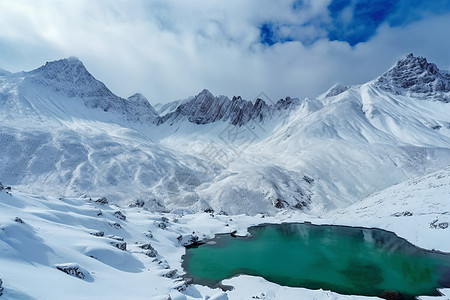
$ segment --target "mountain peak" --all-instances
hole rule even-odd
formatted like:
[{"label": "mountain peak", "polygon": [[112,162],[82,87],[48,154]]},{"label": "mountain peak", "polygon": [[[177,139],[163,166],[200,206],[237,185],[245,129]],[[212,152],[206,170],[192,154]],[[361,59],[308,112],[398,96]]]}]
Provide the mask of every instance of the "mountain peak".
[{"label": "mountain peak", "polygon": [[74,57],[70,57],[64,59],[48,62],[43,66],[31,72],[34,75],[39,75],[39,76],[47,79],[61,82],[65,82],[76,83],[81,80],[91,82],[96,80],[87,70],[82,62],[78,58]]},{"label": "mountain peak", "polygon": [[133,101],[139,101],[143,100],[148,102],[148,99],[141,93],[136,93],[132,95],[133,96],[128,97],[128,100]]},{"label": "mountain peak", "polygon": [[91,97],[100,98],[98,97],[116,98],[103,83],[94,78],[85,67],[83,63],[76,57],[70,57],[49,62],[37,69],[26,73],[32,82],[36,84],[47,86],[60,93],[63,93],[70,97],[73,97],[77,96],[82,98]]},{"label": "mountain peak", "polygon": [[437,66],[433,63],[429,63],[426,58],[419,56],[414,56],[411,52],[401,59],[391,68],[376,80],[375,84],[385,90],[398,94],[402,94],[406,92],[414,96],[423,97],[431,97],[441,101],[448,102],[450,101],[449,95],[444,95],[450,92],[450,75],[446,72],[441,72]]},{"label": "mountain peak", "polygon": [[214,95],[207,89],[203,89],[196,97],[202,96],[207,97],[214,97]]}]

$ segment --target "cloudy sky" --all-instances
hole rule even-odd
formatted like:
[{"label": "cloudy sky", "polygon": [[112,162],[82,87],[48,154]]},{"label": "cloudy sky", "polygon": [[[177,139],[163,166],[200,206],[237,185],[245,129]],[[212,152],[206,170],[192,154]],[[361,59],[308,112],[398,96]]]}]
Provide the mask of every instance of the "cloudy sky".
[{"label": "cloudy sky", "polygon": [[426,57],[443,69],[450,70],[450,0],[228,0],[156,1],[140,0],[114,1],[75,0],[71,1],[0,0],[0,68],[15,72],[34,69],[48,61],[75,55],[82,60],[89,71],[119,96],[127,97],[136,92],[142,92],[152,103],[172,101],[194,95],[206,87],[214,94],[241,95],[250,101],[262,91],[274,99],[293,97],[314,97],[335,83],[352,84],[363,83],[376,77],[409,52]]}]

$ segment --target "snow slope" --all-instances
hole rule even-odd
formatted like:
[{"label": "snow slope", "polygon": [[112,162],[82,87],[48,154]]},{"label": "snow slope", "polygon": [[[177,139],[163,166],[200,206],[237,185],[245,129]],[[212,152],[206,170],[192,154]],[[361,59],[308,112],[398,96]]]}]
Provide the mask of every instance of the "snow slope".
[{"label": "snow slope", "polygon": [[[218,299],[284,299],[378,299],[374,297],[343,296],[329,291],[282,287],[258,277],[240,276],[224,281],[223,284],[235,286],[233,290],[225,292],[198,285],[186,285],[182,278],[181,257],[184,253],[183,244],[195,236],[201,239],[212,237],[215,233],[228,233],[235,231],[240,235],[246,235],[249,226],[265,223],[298,222],[308,221],[317,224],[333,224],[382,228],[394,231],[400,236],[423,248],[450,252],[450,228],[444,225],[449,223],[450,168],[445,169],[396,185],[371,196],[350,207],[334,211],[322,217],[317,217],[293,211],[284,211],[272,217],[238,215],[230,216],[205,213],[192,214],[181,210],[170,213],[151,212],[140,207],[122,208],[103,202],[99,199],[81,198],[57,198],[30,195],[15,191],[0,190],[0,276],[3,280],[4,299],[204,299],[208,296]],[[421,297],[421,299],[449,299],[450,289],[443,289],[444,297]],[[61,270],[75,270],[68,274]]]},{"label": "snow slope", "polygon": [[335,86],[317,99],[284,99],[271,103],[261,100],[251,102],[235,97],[231,100],[224,96],[216,97],[206,90],[191,98],[160,109],[167,114],[161,116],[140,93],[125,99],[116,96],[90,74],[78,59],[72,58],[51,62],[35,71],[0,75],[0,152],[0,179],[28,193],[76,197],[83,195],[106,198],[125,205],[142,199],[151,210],[168,211],[181,207],[196,211],[209,209],[235,214],[277,213],[281,209],[304,210],[317,215],[333,209],[347,206],[373,193],[411,178],[441,169],[450,164],[450,105],[444,101],[448,94],[448,74],[422,58],[408,55],[383,75],[369,83],[351,87]]}]

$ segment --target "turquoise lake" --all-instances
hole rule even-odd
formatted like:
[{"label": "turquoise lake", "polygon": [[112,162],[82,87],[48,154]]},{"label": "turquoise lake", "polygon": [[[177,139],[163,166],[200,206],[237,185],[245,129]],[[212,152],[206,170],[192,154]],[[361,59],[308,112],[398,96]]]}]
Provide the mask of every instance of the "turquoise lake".
[{"label": "turquoise lake", "polygon": [[211,286],[218,286],[222,280],[241,274],[260,276],[270,281],[284,286],[331,290],[343,294],[378,296],[389,299],[392,295],[412,299],[418,295],[438,295],[437,288],[450,287],[450,255],[421,249],[398,237],[393,233],[378,229],[356,228],[352,227],[286,223],[274,225],[265,225],[248,228],[252,238],[234,237],[228,234],[219,235],[205,244],[198,246],[188,247],[183,258],[183,265],[188,277],[195,283]]}]

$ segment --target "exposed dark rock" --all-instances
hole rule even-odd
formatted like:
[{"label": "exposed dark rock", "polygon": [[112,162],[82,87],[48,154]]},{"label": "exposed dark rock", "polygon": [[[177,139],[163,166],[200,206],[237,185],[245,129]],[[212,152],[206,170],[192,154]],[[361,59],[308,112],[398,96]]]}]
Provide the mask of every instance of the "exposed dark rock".
[{"label": "exposed dark rock", "polygon": [[94,201],[94,202],[98,203],[102,205],[104,205],[108,204],[107,198],[105,197],[101,197],[103,198],[100,198]]},{"label": "exposed dark rock", "polygon": [[170,278],[175,278],[177,275],[177,271],[178,270],[175,269],[171,270],[168,272],[162,275],[163,277]]},{"label": "exposed dark rock", "polygon": [[304,177],[303,175],[303,180],[308,183],[311,184],[314,182],[314,179],[305,175]]},{"label": "exposed dark rock", "polygon": [[17,217],[14,219],[15,222],[23,224],[24,222],[21,218]]},{"label": "exposed dark rock", "polygon": [[66,264],[56,265],[56,268],[61,271],[67,274],[80,279],[86,279],[87,276],[89,276],[88,272],[76,264],[72,263],[68,263],[70,264]]},{"label": "exposed dark rock", "polygon": [[274,206],[275,207],[279,209],[285,208],[286,206],[286,202],[278,198],[277,198],[273,204]]},{"label": "exposed dark rock", "polygon": [[397,62],[395,66],[382,75],[375,83],[375,85],[383,89],[396,94],[402,94],[407,93],[410,95],[422,98],[432,99],[444,102],[450,102],[450,74],[449,72],[440,71],[436,65],[427,61],[425,57],[416,57],[411,53],[406,56]]},{"label": "exposed dark rock", "polygon": [[121,220],[126,220],[126,216],[120,211],[116,211],[115,213],[114,211],[114,216],[120,219]]},{"label": "exposed dark rock", "polygon": [[90,234],[91,235],[99,237],[103,237],[104,236],[104,232],[102,231],[91,231]]},{"label": "exposed dark rock", "polygon": [[108,238],[113,239],[119,241],[124,241],[124,238],[119,236],[112,235],[108,235]]},{"label": "exposed dark rock", "polygon": [[185,247],[202,244],[204,243],[204,241],[194,234],[189,234],[184,236],[180,235],[177,239],[180,244]]},{"label": "exposed dark rock", "polygon": [[144,250],[147,250],[143,253],[146,255],[152,258],[156,257],[158,253],[157,252],[151,245],[152,244],[147,243],[140,246],[138,246]]},{"label": "exposed dark rock", "polygon": [[153,238],[153,235],[151,231],[149,230],[146,234],[145,232],[145,236],[148,238]]},{"label": "exposed dark rock", "polygon": [[408,211],[403,211],[405,212],[398,212],[393,215],[396,217],[406,216],[410,216],[414,215],[412,213]]},{"label": "exposed dark rock", "polygon": [[167,227],[166,223],[162,222],[159,222],[157,226],[162,229],[163,229],[163,230],[167,228]]},{"label": "exposed dark rock", "polygon": [[121,250],[126,251],[127,247],[127,243],[122,241],[111,241],[110,244]]},{"label": "exposed dark rock", "polygon": [[298,203],[293,206],[294,208],[302,210],[308,206],[308,204],[304,201],[302,201]]},{"label": "exposed dark rock", "polygon": [[398,292],[394,291],[385,291],[381,296],[381,298],[389,300],[403,300],[404,298],[402,294]]},{"label": "exposed dark rock", "polygon": [[440,220],[437,219],[433,220],[430,224],[430,228],[439,229],[447,229],[449,226],[448,222],[442,222],[438,223],[438,221]]},{"label": "exposed dark rock", "polygon": [[169,221],[170,220],[166,217],[162,217],[161,219],[164,223],[168,223]]},{"label": "exposed dark rock", "polygon": [[140,199],[136,200],[133,204],[132,202],[129,206],[130,208],[137,207],[143,207],[145,204],[146,203],[142,200],[138,200]]},{"label": "exposed dark rock", "polygon": [[186,119],[191,123],[202,124],[206,124],[221,121],[225,121],[233,125],[243,126],[253,120],[260,122],[271,117],[275,111],[286,110],[292,107],[299,105],[300,101],[297,99],[292,99],[288,97],[280,100],[274,104],[270,103],[268,104],[260,98],[256,99],[254,104],[250,101],[243,100],[240,96],[234,96],[231,100],[225,96],[214,97],[209,91],[205,89],[191,100],[181,103],[175,110],[163,116],[159,119],[158,124],[169,122],[173,122],[177,120]]},{"label": "exposed dark rock", "polygon": [[193,279],[186,279],[176,282],[178,284],[175,288],[180,292],[185,291],[189,285],[191,285],[193,283]]},{"label": "exposed dark rock", "polygon": [[9,186],[5,186],[1,183],[3,182],[0,182],[0,191],[4,190],[7,191],[11,191],[11,187]]},{"label": "exposed dark rock", "polygon": [[439,223],[438,226],[440,229],[447,229],[449,226],[448,222],[441,222],[443,223]]},{"label": "exposed dark rock", "polygon": [[4,295],[3,294],[4,288],[2,287],[3,283],[2,279],[0,279],[0,296]]},{"label": "exposed dark rock", "polygon": [[113,224],[110,223],[108,224],[116,229],[122,229],[122,226],[118,223],[111,223]]}]

